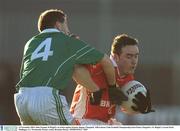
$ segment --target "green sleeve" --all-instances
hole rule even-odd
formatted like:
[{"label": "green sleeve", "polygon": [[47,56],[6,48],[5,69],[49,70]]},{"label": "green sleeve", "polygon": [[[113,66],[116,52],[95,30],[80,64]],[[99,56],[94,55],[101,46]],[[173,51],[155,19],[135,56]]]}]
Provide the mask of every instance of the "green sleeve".
[{"label": "green sleeve", "polygon": [[76,54],[76,64],[94,64],[98,62],[104,57],[104,53],[101,52],[97,50],[93,47],[92,47],[88,44],[86,44],[86,43],[82,41],[77,39],[71,38],[71,43],[69,43],[73,45],[70,47],[74,49],[71,50],[75,50]]}]

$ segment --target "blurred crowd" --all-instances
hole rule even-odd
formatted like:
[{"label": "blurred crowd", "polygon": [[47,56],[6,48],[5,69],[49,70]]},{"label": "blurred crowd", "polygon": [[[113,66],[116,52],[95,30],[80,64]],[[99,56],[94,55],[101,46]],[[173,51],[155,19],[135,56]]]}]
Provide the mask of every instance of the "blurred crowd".
[{"label": "blurred crowd", "polygon": [[10,63],[4,62],[0,62],[0,125],[6,125],[10,124],[13,125],[20,124],[19,121],[19,119],[16,113],[15,109],[13,96],[15,92],[15,83],[16,85],[15,78],[13,68]]}]

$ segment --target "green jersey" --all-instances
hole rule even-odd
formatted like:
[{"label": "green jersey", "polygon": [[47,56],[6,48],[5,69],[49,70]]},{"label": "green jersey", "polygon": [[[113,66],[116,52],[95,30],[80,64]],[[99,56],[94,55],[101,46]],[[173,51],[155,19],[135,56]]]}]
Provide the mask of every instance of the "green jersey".
[{"label": "green jersey", "polygon": [[46,86],[54,88],[63,90],[67,85],[68,81],[72,78],[73,69],[75,64],[94,64],[101,60],[103,58],[104,54],[100,52],[93,48],[89,45],[84,42],[74,38],[70,37],[59,31],[55,29],[47,29],[42,32],[36,36],[35,36],[27,42],[24,49],[24,53],[22,62],[20,76],[20,80],[17,84],[17,90],[21,87],[27,87]]}]

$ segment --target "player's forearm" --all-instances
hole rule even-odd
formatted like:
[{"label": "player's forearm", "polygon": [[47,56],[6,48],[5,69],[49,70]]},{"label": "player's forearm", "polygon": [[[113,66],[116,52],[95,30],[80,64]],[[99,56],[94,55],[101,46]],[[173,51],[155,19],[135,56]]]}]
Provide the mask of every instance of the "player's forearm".
[{"label": "player's forearm", "polygon": [[103,59],[102,59],[100,63],[101,63],[102,66],[107,79],[109,85],[115,85],[116,81],[115,74],[115,70],[113,65],[110,59],[106,54]]},{"label": "player's forearm", "polygon": [[73,75],[73,79],[77,82],[76,83],[80,84],[84,87],[88,89],[89,91],[94,92],[99,90],[99,88],[94,81],[93,81],[89,72],[83,65],[76,65],[74,69]]}]

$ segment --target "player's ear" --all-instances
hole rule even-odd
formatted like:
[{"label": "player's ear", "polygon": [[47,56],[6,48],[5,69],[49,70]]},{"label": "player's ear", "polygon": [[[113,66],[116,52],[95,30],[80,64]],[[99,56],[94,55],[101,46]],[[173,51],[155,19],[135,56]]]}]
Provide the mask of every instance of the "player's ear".
[{"label": "player's ear", "polygon": [[56,21],[54,27],[59,30],[61,30],[62,26],[60,22],[58,21]]},{"label": "player's ear", "polygon": [[119,55],[114,53],[113,56],[113,57],[115,61],[119,61]]}]

